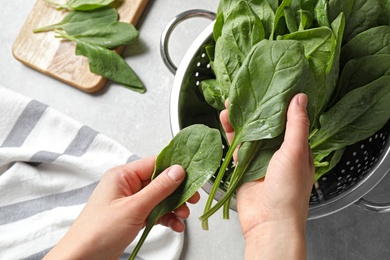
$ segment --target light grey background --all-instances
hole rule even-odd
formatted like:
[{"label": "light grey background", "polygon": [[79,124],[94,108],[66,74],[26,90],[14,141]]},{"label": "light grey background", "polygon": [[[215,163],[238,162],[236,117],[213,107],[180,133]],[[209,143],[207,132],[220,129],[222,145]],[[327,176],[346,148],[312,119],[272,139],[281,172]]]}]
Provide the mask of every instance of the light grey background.
[{"label": "light grey background", "polygon": [[[35,0],[16,0],[5,3],[0,10],[0,84],[49,105],[121,143],[133,152],[142,157],[157,154],[171,139],[169,116],[169,106],[170,92],[174,77],[164,65],[160,56],[159,47],[160,36],[165,26],[173,16],[190,9],[204,9],[216,11],[219,0],[151,0],[138,26],[140,33],[140,40],[126,49],[124,53],[126,60],[140,76],[148,90],[146,94],[139,94],[113,83],[109,82],[103,91],[97,94],[88,94],[44,75],[25,66],[12,57],[12,45],[34,4]],[[385,214],[377,214],[364,211],[354,205],[342,211],[322,219],[309,221],[307,227],[308,259],[390,259],[390,216]],[[202,201],[192,208],[192,214],[187,223],[186,238],[182,259],[188,260],[211,259],[243,259],[244,245],[236,212],[232,212],[230,220],[226,221],[218,214],[210,219],[210,231],[203,231],[197,217],[201,215],[207,195],[201,190]],[[171,37],[170,46],[173,60],[178,64],[194,39],[211,22],[201,18],[195,18],[179,25]],[[382,202],[390,201],[390,177],[386,177],[381,183],[368,197]]]}]

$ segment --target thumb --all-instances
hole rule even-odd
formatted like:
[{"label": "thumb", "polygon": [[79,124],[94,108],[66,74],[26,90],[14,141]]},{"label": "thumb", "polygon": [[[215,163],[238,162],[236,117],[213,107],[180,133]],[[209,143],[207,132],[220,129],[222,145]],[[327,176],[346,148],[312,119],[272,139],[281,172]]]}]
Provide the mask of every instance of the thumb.
[{"label": "thumb", "polygon": [[185,172],[184,168],[179,165],[173,165],[161,173],[144,188],[139,192],[138,192],[140,200],[140,205],[142,205],[145,210],[150,211],[162,201],[174,192],[178,188],[185,178]]},{"label": "thumb", "polygon": [[310,121],[308,117],[306,108],[308,101],[307,95],[303,94],[298,94],[294,96],[289,105],[287,113],[287,120],[285,138],[283,145],[289,146],[289,149],[304,149],[308,148],[308,140]]}]

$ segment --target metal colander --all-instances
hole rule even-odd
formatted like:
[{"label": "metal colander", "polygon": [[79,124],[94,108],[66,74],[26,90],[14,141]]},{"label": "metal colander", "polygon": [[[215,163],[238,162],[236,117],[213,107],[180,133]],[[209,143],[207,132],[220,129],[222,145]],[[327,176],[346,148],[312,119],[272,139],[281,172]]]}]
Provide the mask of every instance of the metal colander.
[{"label": "metal colander", "polygon": [[[310,200],[309,219],[319,218],[336,212],[354,203],[368,210],[379,212],[390,212],[390,204],[381,204],[367,201],[361,198],[378,184],[390,169],[390,121],[381,130],[365,140],[350,146],[346,150],[339,164],[330,172],[325,175],[314,185]],[[202,80],[214,77],[205,50],[205,46],[213,41],[212,32],[214,23],[210,24],[195,40],[183,58],[178,69],[171,61],[168,50],[169,37],[176,25],[188,18],[201,16],[214,20],[216,14],[203,10],[190,10],[176,16],[166,27],[161,38],[161,54],[166,65],[175,75],[171,94],[170,113],[171,127],[173,135],[177,134],[181,129],[193,124],[204,124],[210,127],[219,128],[219,117],[216,111],[206,103],[199,89],[199,85]],[[219,200],[225,192],[223,181],[214,199]],[[202,188],[207,192],[212,188],[213,179]],[[236,201],[232,198],[231,209],[236,210]]]}]

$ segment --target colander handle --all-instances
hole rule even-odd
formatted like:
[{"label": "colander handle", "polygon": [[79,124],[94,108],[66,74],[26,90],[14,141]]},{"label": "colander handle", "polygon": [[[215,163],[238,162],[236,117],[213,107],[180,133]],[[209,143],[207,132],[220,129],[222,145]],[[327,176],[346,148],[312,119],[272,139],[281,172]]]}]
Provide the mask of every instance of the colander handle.
[{"label": "colander handle", "polygon": [[379,213],[389,213],[390,211],[390,203],[378,203],[369,201],[362,198],[358,200],[355,204],[356,205],[363,209],[374,212]]},{"label": "colander handle", "polygon": [[163,60],[165,64],[172,73],[175,74],[177,70],[177,67],[171,59],[168,48],[169,40],[171,34],[177,25],[182,22],[190,18],[197,17],[204,17],[214,21],[217,15],[213,12],[207,10],[197,9],[192,9],[194,10],[189,10],[181,13],[177,15],[168,23],[163,31],[160,42],[160,52]]}]

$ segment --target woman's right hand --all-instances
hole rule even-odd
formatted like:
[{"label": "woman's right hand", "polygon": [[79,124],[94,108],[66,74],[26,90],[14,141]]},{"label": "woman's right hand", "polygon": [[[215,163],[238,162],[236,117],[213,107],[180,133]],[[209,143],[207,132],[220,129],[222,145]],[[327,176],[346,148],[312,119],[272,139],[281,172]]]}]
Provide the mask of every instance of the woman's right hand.
[{"label": "woman's right hand", "polygon": [[[305,229],[311,191],[314,179],[314,172],[313,157],[308,143],[309,127],[310,123],[307,114],[306,107],[308,100],[306,94],[297,94],[291,101],[288,108],[285,138],[280,148],[273,156],[269,164],[265,178],[251,182],[245,183],[237,190],[237,208],[244,237],[246,241],[246,259],[279,259],[283,258],[294,259],[305,259]],[[228,113],[225,109],[221,114],[221,121],[230,142],[234,135],[234,130],[228,121]]]}]

